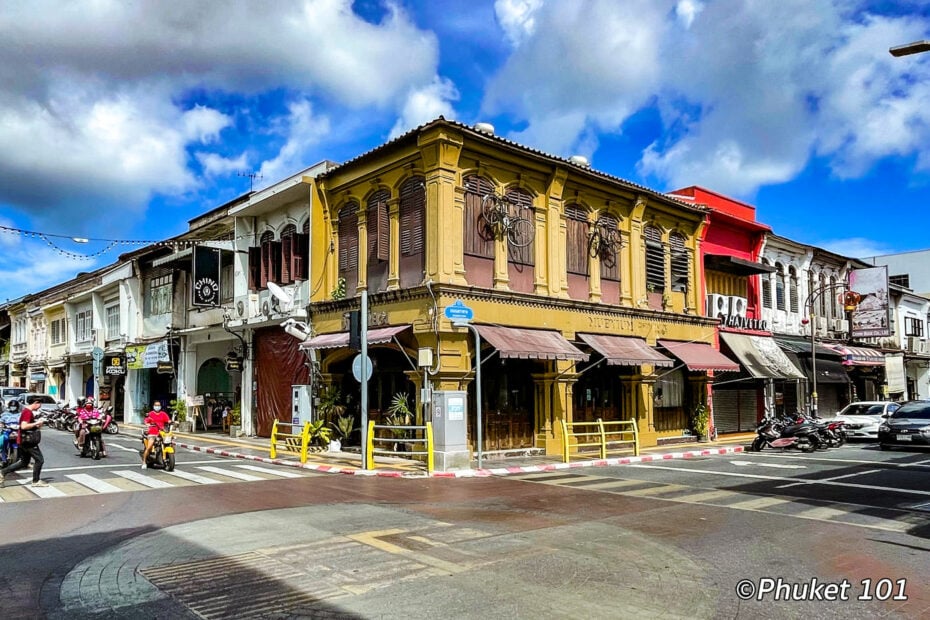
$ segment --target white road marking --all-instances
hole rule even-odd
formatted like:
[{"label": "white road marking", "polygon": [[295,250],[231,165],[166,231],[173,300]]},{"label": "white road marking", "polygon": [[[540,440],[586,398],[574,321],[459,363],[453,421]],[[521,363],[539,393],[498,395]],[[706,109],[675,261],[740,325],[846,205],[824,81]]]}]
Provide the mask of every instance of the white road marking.
[{"label": "white road marking", "polygon": [[245,481],[256,481],[265,480],[263,478],[240,472],[222,469],[217,467],[204,466],[197,469],[199,469]]},{"label": "white road marking", "polygon": [[797,465],[777,464],[756,462],[748,461],[734,460],[728,462],[738,466],[756,466],[786,469],[803,469],[808,466],[803,465]]},{"label": "white road marking", "polygon": [[163,473],[200,484],[219,484],[220,481],[202,476],[186,471],[175,470],[173,471],[164,471]]},{"label": "white road marking", "polygon": [[[874,470],[870,470],[828,478],[820,479],[820,481],[826,482],[869,474],[883,471],[879,469]],[[797,486],[803,486],[807,482],[798,482],[779,486],[775,488],[787,488]]]},{"label": "white road marking", "polygon": [[893,467],[904,468],[917,466],[918,467],[926,467],[930,466],[930,460],[914,462],[897,463],[878,460],[848,459],[841,459],[821,457],[815,457],[803,456],[799,454],[754,453],[745,453],[741,456],[754,458],[758,457],[778,459],[787,459],[809,461],[820,461],[839,464],[862,464],[875,466],[880,465],[888,467]]},{"label": "white road marking", "polygon": [[71,474],[64,476],[98,493],[107,493],[122,492],[123,490],[109,483],[86,474]]},{"label": "white road marking", "polygon": [[[89,469],[102,469],[107,468],[112,469],[123,468],[129,466],[139,467],[139,463],[128,465],[124,463],[110,463],[108,464],[102,464],[52,468],[43,468],[43,472],[58,472],[65,471],[69,472],[73,471]],[[187,461],[179,462],[178,465],[192,465],[207,464],[221,462],[228,462],[233,459],[226,460],[222,459],[208,459],[210,460]]]},{"label": "white road marking", "polygon": [[822,484],[822,485],[900,493],[913,495],[930,496],[930,491],[921,491],[917,490],[848,483],[824,481],[815,479],[807,480],[801,480],[796,478],[729,472],[710,471],[695,469],[643,464],[632,464],[628,467],[639,468],[659,469],[663,470],[695,473],[709,475],[749,478],[767,480],[793,482],[801,484],[815,485]]},{"label": "white road marking", "polygon": [[141,471],[125,470],[112,472],[117,475],[151,488],[173,488],[174,485],[162,480],[153,478],[139,472]]},{"label": "white road marking", "polygon": [[43,498],[67,497],[66,493],[52,486],[44,487],[32,487],[30,479],[19,481],[19,483],[23,486],[37,496]]},{"label": "white road marking", "polygon": [[108,441],[106,444],[108,448],[114,448],[128,452],[138,453],[138,449],[130,448],[119,444],[114,442]]},{"label": "white road marking", "polygon": [[287,478],[300,478],[305,476],[294,472],[261,467],[253,465],[237,465],[238,468],[277,476]]}]

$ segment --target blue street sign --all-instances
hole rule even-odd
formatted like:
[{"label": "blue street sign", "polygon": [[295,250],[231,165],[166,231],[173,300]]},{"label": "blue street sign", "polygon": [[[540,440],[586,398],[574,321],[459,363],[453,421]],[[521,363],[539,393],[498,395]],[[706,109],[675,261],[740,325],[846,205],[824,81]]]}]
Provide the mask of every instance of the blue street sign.
[{"label": "blue street sign", "polygon": [[464,305],[461,300],[456,300],[451,306],[447,306],[444,310],[444,316],[448,319],[454,321],[471,321],[474,317],[474,313],[472,309]]}]

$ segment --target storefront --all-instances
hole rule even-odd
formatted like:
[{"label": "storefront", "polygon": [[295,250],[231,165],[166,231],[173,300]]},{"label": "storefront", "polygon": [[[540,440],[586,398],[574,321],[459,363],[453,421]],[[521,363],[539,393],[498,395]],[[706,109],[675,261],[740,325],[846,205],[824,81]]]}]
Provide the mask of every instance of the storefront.
[{"label": "storefront", "polygon": [[127,345],[125,349],[126,360],[125,365],[127,373],[124,393],[127,405],[123,413],[123,421],[139,423],[151,408],[153,401],[160,400],[166,409],[176,396],[176,383],[175,360],[178,354],[178,346],[166,340],[162,340],[148,344]]},{"label": "storefront", "polygon": [[851,390],[850,401],[878,400],[887,400],[886,387],[885,356],[882,351],[865,347],[836,344],[826,345],[840,355],[843,365],[846,369],[849,377]]},{"label": "storefront", "polygon": [[776,404],[776,412],[811,411],[810,395],[813,387],[814,366],[816,365],[816,389],[818,397],[817,412],[821,417],[828,417],[837,412],[850,402],[850,383],[846,369],[842,363],[842,357],[833,349],[819,343],[815,344],[813,357],[810,338],[776,336],[775,340],[778,345],[792,361],[796,361],[797,365],[805,375],[805,381],[801,383],[786,382],[776,385],[776,393],[780,389],[783,396],[783,403],[781,408]]}]

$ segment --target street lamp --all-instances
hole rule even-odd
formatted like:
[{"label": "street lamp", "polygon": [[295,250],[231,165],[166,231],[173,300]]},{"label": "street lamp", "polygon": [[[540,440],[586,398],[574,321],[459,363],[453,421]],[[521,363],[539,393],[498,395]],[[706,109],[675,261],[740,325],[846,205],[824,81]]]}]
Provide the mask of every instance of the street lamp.
[{"label": "street lamp", "polygon": [[814,321],[814,302],[826,293],[844,289],[843,302],[851,334],[851,314],[860,301],[860,295],[847,289],[847,283],[838,283],[830,286],[826,286],[810,292],[805,302],[808,313],[808,319],[810,323],[811,333],[810,339],[811,343],[811,380],[810,409],[812,417],[817,417],[817,403],[818,397],[817,386],[816,343],[815,344],[816,327]]},{"label": "street lamp", "polygon": [[930,51],[930,40],[922,40],[906,44],[892,47],[888,50],[893,56],[898,57]]}]

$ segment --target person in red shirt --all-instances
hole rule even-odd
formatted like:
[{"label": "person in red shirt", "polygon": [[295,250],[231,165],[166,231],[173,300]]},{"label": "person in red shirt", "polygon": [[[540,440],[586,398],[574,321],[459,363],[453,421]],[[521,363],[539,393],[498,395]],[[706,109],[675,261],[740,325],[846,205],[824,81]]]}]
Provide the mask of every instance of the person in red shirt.
[{"label": "person in red shirt", "polygon": [[[40,435],[40,430],[44,423],[44,419],[35,419],[35,413],[42,404],[37,400],[24,406],[20,416],[19,427],[20,436],[19,449],[20,460],[0,470],[0,487],[6,474],[27,467],[33,460],[32,487],[45,487],[49,486],[47,482],[41,480],[40,475],[45,460],[39,447]],[[35,431],[31,434],[34,441],[27,441],[28,434],[24,436],[24,431]]]},{"label": "person in red shirt", "polygon": [[170,424],[170,418],[162,409],[161,402],[157,400],[153,402],[153,408],[145,417],[144,422],[148,427],[145,439],[145,448],[142,457],[141,469],[146,469],[147,465],[147,459],[154,445],[154,440],[164,428],[166,425]]}]

